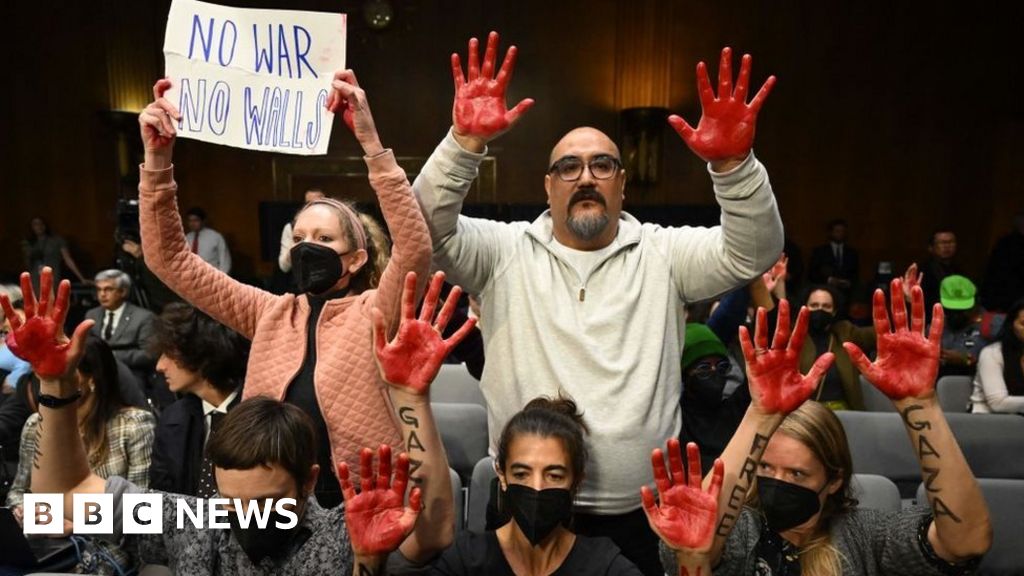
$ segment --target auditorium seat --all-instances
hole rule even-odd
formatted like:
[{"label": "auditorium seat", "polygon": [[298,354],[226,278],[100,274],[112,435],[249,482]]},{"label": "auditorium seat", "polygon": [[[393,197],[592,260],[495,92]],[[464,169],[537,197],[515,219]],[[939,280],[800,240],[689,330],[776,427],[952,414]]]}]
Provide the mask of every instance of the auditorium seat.
[{"label": "auditorium seat", "polygon": [[487,456],[488,443],[487,412],[482,406],[476,404],[432,402],[432,408],[437,426],[441,435],[450,466],[457,472],[465,484],[472,476],[474,465],[482,458]]},{"label": "auditorium seat", "polygon": [[485,406],[483,395],[479,388],[480,384],[468,371],[465,364],[443,364],[437,376],[431,386],[431,398],[433,402],[477,404],[481,406]]},{"label": "auditorium seat", "polygon": [[954,375],[940,377],[936,384],[936,392],[941,406],[944,412],[957,413],[967,413],[971,394],[973,390],[973,380],[970,376]]},{"label": "auditorium seat", "polygon": [[[1019,576],[1024,568],[1024,546],[1021,539],[1024,534],[1024,480],[979,478],[978,482],[988,506],[993,529],[993,545],[982,561],[976,574],[990,576]],[[927,505],[923,482],[916,491],[919,504]]]},{"label": "auditorium seat", "polygon": [[895,412],[896,410],[892,401],[872,384],[861,374],[859,380],[866,412]]},{"label": "auditorium seat", "polygon": [[457,472],[453,469],[449,467],[450,476],[452,487],[455,532],[456,534],[463,529],[465,520],[464,516],[465,512],[465,500],[466,496],[463,488],[463,484]]},{"label": "auditorium seat", "polygon": [[490,486],[492,481],[497,475],[494,469],[493,459],[489,456],[478,461],[473,470],[469,491],[466,528],[471,531],[480,533],[484,532],[486,521],[486,510],[490,495]]},{"label": "auditorium seat", "polygon": [[862,508],[889,511],[898,511],[903,507],[899,489],[893,481],[881,475],[855,473],[852,478],[852,482],[854,497],[858,499],[858,507]]}]

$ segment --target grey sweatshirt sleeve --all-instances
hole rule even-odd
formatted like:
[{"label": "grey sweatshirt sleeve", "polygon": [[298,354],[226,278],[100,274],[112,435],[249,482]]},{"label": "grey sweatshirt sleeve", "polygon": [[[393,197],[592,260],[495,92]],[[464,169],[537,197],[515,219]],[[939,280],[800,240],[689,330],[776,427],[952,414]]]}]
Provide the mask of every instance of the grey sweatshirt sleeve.
[{"label": "grey sweatshirt sleeve", "polygon": [[449,133],[429,158],[412,185],[430,232],[435,265],[447,274],[450,282],[458,284],[471,294],[479,294],[500,264],[502,255],[514,247],[514,231],[508,224],[487,220],[460,216],[464,199],[477,175],[479,165],[487,153],[477,154],[464,150]]},{"label": "grey sweatshirt sleeve", "polygon": [[783,247],[783,227],[766,169],[751,153],[744,162],[729,172],[715,173],[710,171],[717,201],[721,207],[721,225],[711,228],[680,227],[658,230],[659,242],[667,243],[664,247],[672,268],[672,275],[681,296],[686,301],[698,301],[716,296],[752,280],[772,266],[781,254]]}]

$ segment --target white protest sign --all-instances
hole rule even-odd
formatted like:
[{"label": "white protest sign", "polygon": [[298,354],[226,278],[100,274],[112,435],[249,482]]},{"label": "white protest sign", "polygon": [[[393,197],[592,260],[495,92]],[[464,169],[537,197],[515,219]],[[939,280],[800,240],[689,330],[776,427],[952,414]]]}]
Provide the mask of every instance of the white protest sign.
[{"label": "white protest sign", "polygon": [[325,109],[334,72],[345,66],[346,15],[299,11],[231,8],[193,0],[173,0],[168,18],[164,47],[166,74],[173,84],[164,96],[178,108],[182,117],[177,127],[179,137],[256,150],[306,155],[326,154],[334,115]]}]

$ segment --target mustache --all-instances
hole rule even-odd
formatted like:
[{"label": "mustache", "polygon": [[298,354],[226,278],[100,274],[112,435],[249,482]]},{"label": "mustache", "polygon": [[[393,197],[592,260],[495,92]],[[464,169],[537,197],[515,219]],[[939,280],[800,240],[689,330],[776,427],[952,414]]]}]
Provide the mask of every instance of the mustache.
[{"label": "mustache", "polygon": [[605,198],[593,188],[581,188],[572,195],[568,207],[571,208],[577,203],[584,201],[593,201],[607,208]]}]

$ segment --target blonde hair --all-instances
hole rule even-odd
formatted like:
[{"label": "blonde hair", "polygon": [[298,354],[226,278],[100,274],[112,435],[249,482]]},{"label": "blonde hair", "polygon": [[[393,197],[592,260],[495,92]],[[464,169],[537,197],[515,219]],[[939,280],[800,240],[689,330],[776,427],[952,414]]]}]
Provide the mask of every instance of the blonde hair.
[{"label": "blonde hair", "polygon": [[364,249],[367,253],[367,263],[351,277],[349,286],[352,294],[357,294],[377,287],[381,276],[390,258],[390,243],[384,230],[374,218],[359,211],[352,203],[331,198],[322,198],[310,202],[300,210],[292,220],[293,228],[299,216],[308,208],[315,205],[322,205],[334,211],[344,236],[350,247],[354,249]]},{"label": "blonde hair", "polygon": [[[851,511],[856,507],[857,501],[852,494],[852,458],[843,425],[831,410],[816,402],[808,400],[787,416],[776,431],[800,442],[808,448],[825,469],[827,484],[839,479],[842,483],[837,491],[827,496],[821,509],[816,532],[800,548],[801,573],[805,576],[842,576],[843,556],[832,543],[829,530],[832,519]],[[756,490],[751,490],[747,504],[759,509]]]}]

